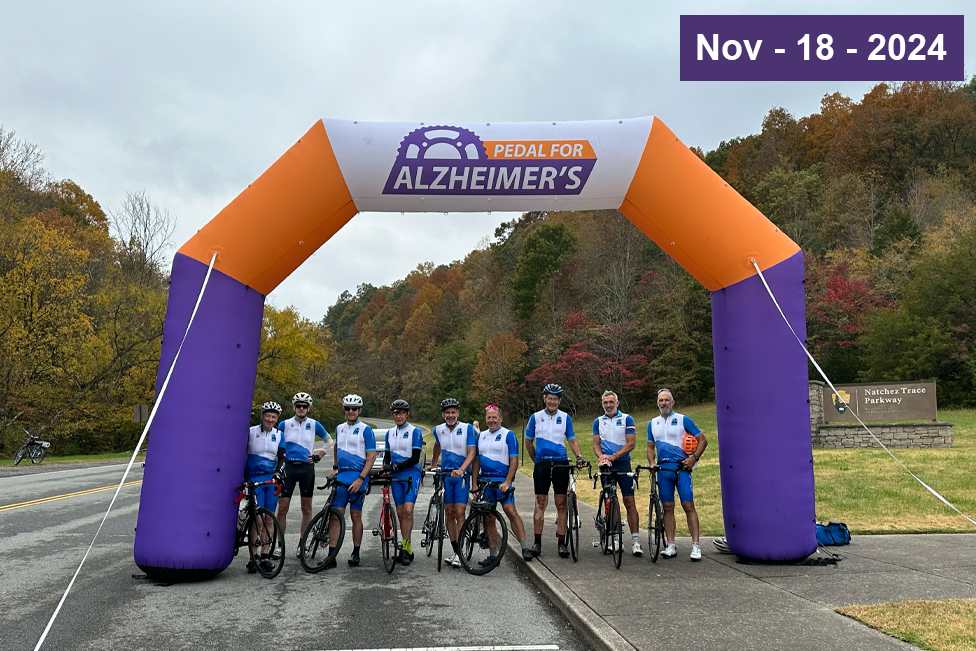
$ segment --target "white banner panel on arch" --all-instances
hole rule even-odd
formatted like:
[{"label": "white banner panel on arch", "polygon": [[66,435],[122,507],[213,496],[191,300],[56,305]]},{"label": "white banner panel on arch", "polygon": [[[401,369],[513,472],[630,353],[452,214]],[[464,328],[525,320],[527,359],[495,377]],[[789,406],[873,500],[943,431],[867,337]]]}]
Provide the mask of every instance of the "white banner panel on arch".
[{"label": "white banner panel on arch", "polygon": [[453,211],[457,212],[616,209],[621,205],[645,149],[653,117],[622,120],[543,123],[483,123],[429,124],[322,120],[348,189],[359,211],[410,212]]}]

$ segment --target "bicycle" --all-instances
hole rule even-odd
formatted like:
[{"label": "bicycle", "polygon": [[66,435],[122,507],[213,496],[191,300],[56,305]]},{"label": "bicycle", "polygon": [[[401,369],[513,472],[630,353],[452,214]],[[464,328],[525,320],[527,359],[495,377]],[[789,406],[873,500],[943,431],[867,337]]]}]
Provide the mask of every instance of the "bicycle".
[{"label": "bicycle", "polygon": [[23,459],[28,458],[32,464],[38,464],[42,462],[46,455],[47,450],[50,446],[50,442],[41,440],[25,429],[24,431],[28,438],[14,455],[13,462],[14,466],[18,465]]},{"label": "bicycle", "polygon": [[381,537],[381,544],[384,567],[387,573],[392,573],[395,568],[401,548],[398,538],[396,513],[392,499],[391,485],[398,482],[412,483],[410,478],[397,479],[381,476],[371,480],[370,491],[373,483],[383,487],[383,501],[378,525],[373,531],[373,536]]},{"label": "bicycle", "polygon": [[321,510],[313,517],[302,536],[299,546],[299,560],[305,572],[314,573],[319,572],[335,561],[343,541],[345,530],[345,518],[343,513],[333,505],[339,485],[349,489],[349,484],[340,481],[335,477],[330,477],[325,485],[316,487],[320,490],[331,488],[332,490]]},{"label": "bicycle", "polygon": [[428,557],[431,557],[436,539],[438,548],[437,571],[440,572],[443,559],[443,549],[444,539],[447,535],[444,496],[445,498],[445,478],[451,476],[452,471],[438,468],[432,468],[428,471],[434,476],[434,491],[430,501],[426,518],[421,531],[423,535],[421,546],[426,548]]},{"label": "bicycle", "polygon": [[564,464],[552,464],[551,473],[558,468],[569,468],[569,483],[567,493],[567,527],[566,536],[571,555],[574,562],[578,561],[580,548],[579,543],[579,534],[580,526],[578,500],[575,488],[576,484],[575,471],[586,467],[589,475],[592,479],[591,464],[587,462],[579,466],[568,462]]},{"label": "bicycle", "polygon": [[600,537],[598,541],[594,541],[593,546],[599,546],[604,554],[612,553],[615,566],[618,570],[621,565],[623,554],[623,520],[621,516],[620,503],[617,494],[617,482],[612,480],[618,477],[625,476],[634,478],[636,489],[638,478],[634,472],[620,472],[607,467],[593,474],[593,488],[596,488],[597,481],[606,476],[610,481],[603,483],[599,496],[597,513],[594,522]]},{"label": "bicycle", "polygon": [[659,556],[661,545],[665,538],[663,516],[663,506],[660,498],[659,487],[659,473],[663,471],[668,472],[674,472],[676,476],[676,482],[680,469],[690,473],[692,471],[682,468],[663,468],[659,465],[651,466],[644,466],[638,465],[636,469],[638,474],[642,470],[646,470],[654,475],[650,487],[648,533],[648,544],[652,562],[656,562]]},{"label": "bicycle", "polygon": [[[470,574],[481,575],[488,573],[498,566],[507,549],[508,527],[503,516],[497,511],[497,500],[493,491],[489,498],[487,488],[499,488],[503,482],[495,481],[479,480],[477,489],[471,490],[472,496],[470,503],[471,511],[459,530],[458,541],[460,561],[463,568]],[[514,492],[514,486],[510,486],[507,494]]]},{"label": "bicycle", "polygon": [[[247,545],[250,558],[248,565],[249,572],[252,568],[264,577],[270,579],[278,575],[284,565],[284,535],[279,523],[272,512],[257,505],[255,488],[276,483],[274,479],[260,482],[244,482],[238,489],[239,494],[234,503],[240,504],[234,550],[232,554],[237,555],[239,548]],[[278,485],[275,494],[280,493],[280,485]]]}]

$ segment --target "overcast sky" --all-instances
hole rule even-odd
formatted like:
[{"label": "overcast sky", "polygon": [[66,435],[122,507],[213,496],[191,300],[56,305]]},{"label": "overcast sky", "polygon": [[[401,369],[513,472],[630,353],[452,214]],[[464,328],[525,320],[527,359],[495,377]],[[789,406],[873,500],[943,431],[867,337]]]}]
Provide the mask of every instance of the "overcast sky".
[{"label": "overcast sky", "polygon": [[[821,96],[838,90],[858,100],[873,82],[680,82],[677,33],[680,13],[713,14],[964,14],[972,26],[972,2],[930,0],[926,2],[870,1],[771,2],[753,1],[647,2],[446,1],[268,2],[180,0],[152,3],[50,0],[3,0],[0,46],[0,125],[43,148],[51,175],[76,181],[110,212],[118,208],[127,191],[143,191],[178,218],[174,251],[267,168],[319,118],[439,122],[588,120],[658,115],[686,144],[712,150],[723,139],[758,132],[764,114],[779,105],[800,117],[818,110]],[[389,284],[426,260],[442,264],[461,258],[512,214],[409,215],[365,213],[359,215],[269,296],[276,306],[294,305],[305,315],[318,321],[341,292],[362,283]],[[967,38],[966,72],[974,71],[974,50]]]}]

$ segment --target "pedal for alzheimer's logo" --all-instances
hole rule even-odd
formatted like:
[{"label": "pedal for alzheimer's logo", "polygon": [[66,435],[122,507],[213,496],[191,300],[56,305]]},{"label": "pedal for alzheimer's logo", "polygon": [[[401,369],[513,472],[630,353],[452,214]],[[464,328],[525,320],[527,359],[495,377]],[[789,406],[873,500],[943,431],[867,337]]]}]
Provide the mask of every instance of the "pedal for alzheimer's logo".
[{"label": "pedal for alzheimer's logo", "polygon": [[478,135],[468,129],[450,126],[431,126],[412,131],[401,142],[396,159],[382,194],[465,195],[578,195],[584,187],[598,158],[588,140],[483,141]]}]

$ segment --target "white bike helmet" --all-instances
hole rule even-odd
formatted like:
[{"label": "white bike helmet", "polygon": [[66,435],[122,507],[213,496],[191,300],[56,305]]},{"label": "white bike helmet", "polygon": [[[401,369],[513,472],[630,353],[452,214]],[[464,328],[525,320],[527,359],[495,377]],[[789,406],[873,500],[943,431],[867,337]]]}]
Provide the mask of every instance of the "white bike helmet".
[{"label": "white bike helmet", "polygon": [[363,408],[363,400],[360,395],[355,394],[351,394],[344,397],[342,403],[343,407],[356,407]]},{"label": "white bike helmet", "polygon": [[282,411],[282,407],[278,403],[273,401],[270,401],[263,404],[261,408],[261,413],[262,415],[267,412],[274,412],[279,415],[280,415]]},{"label": "white bike helmet", "polygon": [[312,404],[312,397],[308,393],[304,392],[300,392],[293,395],[292,402],[293,406],[297,403],[305,403],[311,406]]}]

